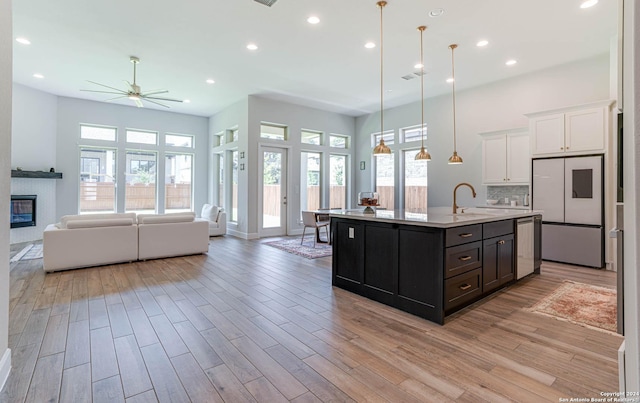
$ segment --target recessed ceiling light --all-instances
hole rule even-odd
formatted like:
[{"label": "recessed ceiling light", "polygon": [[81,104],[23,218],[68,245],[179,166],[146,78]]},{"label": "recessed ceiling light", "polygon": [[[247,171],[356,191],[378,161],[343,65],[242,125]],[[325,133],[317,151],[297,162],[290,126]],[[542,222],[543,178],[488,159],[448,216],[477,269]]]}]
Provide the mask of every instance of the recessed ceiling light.
[{"label": "recessed ceiling light", "polygon": [[486,40],[479,40],[481,41],[477,42],[476,46],[481,47],[487,46],[489,42]]},{"label": "recessed ceiling light", "polygon": [[257,50],[258,48],[258,46],[257,45],[253,43],[249,43],[246,47],[248,49],[254,51],[252,50]]},{"label": "recessed ceiling light", "polygon": [[320,20],[317,16],[310,16],[307,20],[308,23],[313,24],[317,24],[321,21]]},{"label": "recessed ceiling light", "polygon": [[213,84],[216,82],[212,79],[207,79],[206,82],[208,84]]},{"label": "recessed ceiling light", "polygon": [[416,69],[420,69],[424,67],[423,64],[419,63],[418,63],[414,65],[415,70]]},{"label": "recessed ceiling light", "polygon": [[371,49],[376,47],[376,44],[373,42],[367,42],[364,46],[366,47],[364,48]]},{"label": "recessed ceiling light", "polygon": [[446,81],[448,83],[453,83],[454,81],[454,79],[450,77],[451,78],[447,78]]},{"label": "recessed ceiling light", "polygon": [[185,103],[189,103],[192,102],[188,99],[186,99],[182,101]]},{"label": "recessed ceiling light", "polygon": [[30,45],[32,43],[26,38],[22,37],[18,37],[17,39],[16,37],[16,41],[22,44],[26,45]]},{"label": "recessed ceiling light", "polygon": [[504,63],[508,66],[511,66],[516,64],[517,62],[516,60],[512,59]]},{"label": "recessed ceiling light", "polygon": [[598,0],[585,0],[579,7],[583,9],[592,7],[598,3]]},{"label": "recessed ceiling light", "polygon": [[430,11],[429,11],[428,15],[433,18],[435,18],[439,17],[444,13],[444,9],[440,8],[437,8]]},{"label": "recessed ceiling light", "polygon": [[34,75],[33,73],[33,77],[40,79],[43,79],[44,77],[43,75],[39,73],[35,73]]}]

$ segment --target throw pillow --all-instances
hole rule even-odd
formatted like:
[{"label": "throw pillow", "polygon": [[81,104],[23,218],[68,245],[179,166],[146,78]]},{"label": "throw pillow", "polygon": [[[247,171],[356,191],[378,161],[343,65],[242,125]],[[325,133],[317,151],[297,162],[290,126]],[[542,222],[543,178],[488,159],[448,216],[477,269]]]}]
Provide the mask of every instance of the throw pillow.
[{"label": "throw pillow", "polygon": [[201,214],[201,218],[208,220],[210,220],[212,207],[214,207],[209,204],[205,204],[202,209]]}]

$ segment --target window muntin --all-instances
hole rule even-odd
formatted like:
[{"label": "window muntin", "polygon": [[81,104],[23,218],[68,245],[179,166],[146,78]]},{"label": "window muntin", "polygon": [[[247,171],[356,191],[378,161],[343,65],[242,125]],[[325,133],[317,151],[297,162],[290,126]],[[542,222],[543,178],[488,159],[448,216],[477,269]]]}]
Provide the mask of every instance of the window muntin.
[{"label": "window muntin", "polygon": [[267,139],[280,140],[282,141],[287,140],[287,128],[284,126],[280,126],[264,124],[261,124],[260,131],[260,137]]},{"label": "window muntin", "polygon": [[165,186],[165,212],[175,212],[192,211],[193,189],[192,183],[193,179],[193,154],[181,154],[167,153],[165,156],[165,176],[164,180]]},{"label": "window muntin", "polygon": [[306,144],[317,145],[321,145],[322,141],[322,133],[320,132],[308,131],[309,130],[304,130],[302,131],[301,132],[301,143]]},{"label": "window muntin", "polygon": [[194,148],[194,136],[190,135],[166,134],[165,137],[165,145],[169,147],[179,147]]},{"label": "window muntin", "polygon": [[332,133],[329,137],[329,143],[330,147],[335,148],[341,148],[345,149],[348,148],[348,136],[339,135],[333,134]]},{"label": "window muntin", "polygon": [[126,142],[129,143],[147,144],[152,145],[157,145],[158,132],[144,131],[130,130],[126,130]]},{"label": "window muntin", "polygon": [[80,214],[116,212],[116,157],[117,151],[113,149],[87,148],[82,147],[80,150],[79,210]]},{"label": "window muntin", "polygon": [[117,128],[108,127],[81,125],[80,128],[80,139],[96,140],[111,141],[116,141]]}]

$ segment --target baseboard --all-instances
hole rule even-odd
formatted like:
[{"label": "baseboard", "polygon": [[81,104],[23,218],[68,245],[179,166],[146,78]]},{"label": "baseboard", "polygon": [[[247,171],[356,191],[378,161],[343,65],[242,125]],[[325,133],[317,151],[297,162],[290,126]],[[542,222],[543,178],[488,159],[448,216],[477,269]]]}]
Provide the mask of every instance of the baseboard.
[{"label": "baseboard", "polygon": [[247,233],[231,229],[227,229],[227,235],[230,235],[239,238],[247,240],[251,240],[258,239],[260,238],[259,234],[255,233]]},{"label": "baseboard", "polygon": [[8,347],[0,360],[0,392],[4,387],[6,382],[9,376],[11,368],[11,351]]}]

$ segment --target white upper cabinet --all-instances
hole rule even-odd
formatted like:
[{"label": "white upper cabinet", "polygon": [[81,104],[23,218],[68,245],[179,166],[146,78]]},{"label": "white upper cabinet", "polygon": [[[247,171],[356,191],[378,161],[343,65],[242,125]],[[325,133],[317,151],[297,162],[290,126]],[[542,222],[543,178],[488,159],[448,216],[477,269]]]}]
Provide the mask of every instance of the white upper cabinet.
[{"label": "white upper cabinet", "polygon": [[530,159],[529,148],[529,136],[525,129],[515,129],[481,134],[483,138],[482,144],[483,154],[482,164],[483,168],[483,183],[495,185],[519,185],[528,184],[529,180]]},{"label": "white upper cabinet", "polygon": [[536,156],[543,156],[573,154],[582,154],[588,152],[604,152],[608,135],[609,114],[610,100],[593,104],[557,110],[527,114],[530,120],[531,146],[531,155]]}]

